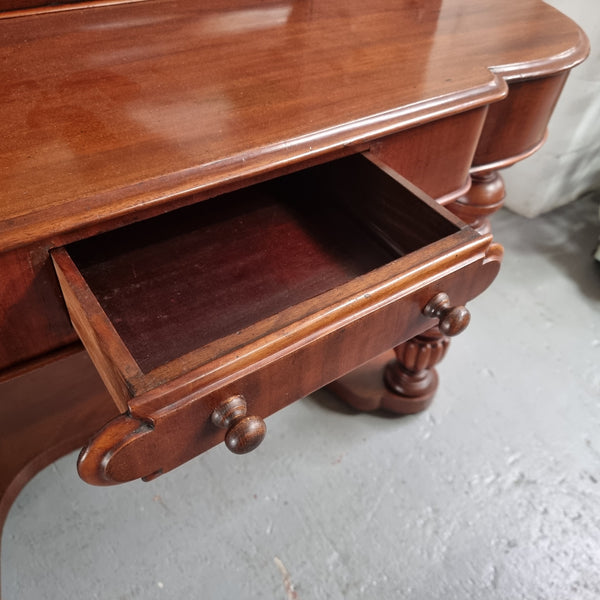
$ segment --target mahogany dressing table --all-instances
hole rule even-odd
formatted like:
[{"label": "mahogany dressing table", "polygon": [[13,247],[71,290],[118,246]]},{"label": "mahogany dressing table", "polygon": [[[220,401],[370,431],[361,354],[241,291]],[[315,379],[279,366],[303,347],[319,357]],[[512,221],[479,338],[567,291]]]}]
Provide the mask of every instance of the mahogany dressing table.
[{"label": "mahogany dressing table", "polygon": [[465,304],[493,282],[503,251],[491,238],[487,217],[501,206],[505,187],[496,171],[528,156],[543,143],[549,118],[570,70],[588,54],[587,38],[574,23],[539,0],[510,4],[499,0],[303,1],[278,2],[165,0],[103,1],[43,6],[33,0],[0,0],[0,41],[3,90],[0,129],[0,515],[2,522],[19,490],[39,470],[66,452],[85,445],[77,466],[84,481],[102,485],[156,477],[224,440],[233,452],[248,452],[264,439],[264,417],[325,385],[356,408],[410,413],[425,409],[437,388],[435,365],[470,319]]}]

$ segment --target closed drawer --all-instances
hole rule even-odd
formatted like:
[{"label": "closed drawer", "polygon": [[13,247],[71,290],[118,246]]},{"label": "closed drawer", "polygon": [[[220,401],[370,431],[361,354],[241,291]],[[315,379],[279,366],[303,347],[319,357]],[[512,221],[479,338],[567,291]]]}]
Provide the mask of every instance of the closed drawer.
[{"label": "closed drawer", "polygon": [[448,293],[453,303],[462,304],[484,290],[498,272],[498,255],[490,237],[477,234],[371,157],[355,155],[214,198],[180,210],[53,250],[53,259],[72,322],[122,414],[105,426],[91,441],[79,460],[80,475],[93,484],[110,484],[140,478],[150,478],[171,469],[223,440],[227,430],[216,426],[212,414],[229,398],[245,398],[247,414],[262,418],[339,377],[386,350],[436,324],[422,314],[423,307],[439,291]]}]

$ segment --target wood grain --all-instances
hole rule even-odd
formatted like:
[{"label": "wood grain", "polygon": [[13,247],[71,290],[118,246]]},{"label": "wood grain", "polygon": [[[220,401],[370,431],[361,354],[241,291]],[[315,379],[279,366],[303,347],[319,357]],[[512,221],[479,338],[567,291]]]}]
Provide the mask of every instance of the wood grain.
[{"label": "wood grain", "polygon": [[73,342],[77,337],[71,326],[52,264],[46,246],[24,248],[0,254],[0,371],[16,365]]},{"label": "wood grain", "polygon": [[472,173],[507,167],[528,156],[538,149],[545,139],[547,126],[568,76],[568,72],[562,72],[555,75],[531,80],[510,82],[508,96],[500,102],[490,106],[483,130],[473,160]]},{"label": "wood grain", "polygon": [[[42,355],[74,340],[49,262],[48,250],[213,197],[217,204],[234,190],[369,149],[434,195],[458,201],[467,216],[487,215],[496,205],[497,184],[486,179],[490,169],[524,157],[539,145],[568,70],[584,58],[589,46],[581,29],[539,0],[511,3],[489,0],[261,2],[245,0],[147,0],[140,2],[85,2],[35,8],[36,0],[0,0],[0,75],[3,85],[0,143],[0,368]],[[225,433],[211,425],[211,413],[222,400],[239,393],[247,397],[249,415],[265,416],[435,324],[421,314],[423,306],[441,290],[461,304],[484,290],[498,272],[500,252],[489,236],[479,236],[427,201],[411,207],[396,193],[396,204],[359,202],[359,218],[372,230],[385,226],[399,258],[388,263],[366,242],[346,260],[323,260],[321,272],[311,281],[304,256],[290,268],[309,297],[293,290],[294,305],[279,304],[268,310],[258,301],[257,324],[236,323],[243,333],[219,331],[207,338],[147,364],[144,373],[65,250],[55,250],[57,269],[66,287],[73,321],[123,414],[119,415],[85,353],[47,354],[0,376],[0,522],[19,489],[41,467],[76,446],[105,423],[81,456],[79,467],[83,479],[101,485],[157,476],[222,441]],[[408,342],[401,360],[409,364],[423,349],[440,358],[438,345]],[[225,297],[229,314],[243,311],[252,278],[243,282],[241,298]],[[477,184],[469,195],[466,174],[474,155]],[[356,228],[344,227],[340,248],[355,238]],[[376,405],[406,409],[397,395]],[[348,179],[339,192],[354,191]],[[324,273],[325,288],[313,288]],[[142,308],[150,295],[137,298]],[[231,239],[236,228],[223,231]]]},{"label": "wood grain", "polygon": [[[370,145],[370,152],[427,194],[445,205],[461,193],[468,182],[474,154],[477,148],[488,111],[488,106],[461,113],[384,137]],[[461,142],[457,145],[457,134]]]},{"label": "wood grain", "polygon": [[117,410],[86,353],[80,350],[34,370],[0,383],[0,532],[13,501],[26,483],[40,470],[61,456],[80,447],[108,420],[116,416]]},{"label": "wood grain", "polygon": [[91,356],[98,371],[115,402],[122,412],[126,411],[129,399],[134,396],[138,381],[143,377],[141,370],[88,286],[66,251],[60,247],[53,252],[53,260],[73,325]]},{"label": "wood grain", "polygon": [[[27,9],[39,9],[45,7],[50,7],[55,3],[45,2],[42,0],[0,0],[0,14],[6,11],[23,11]],[[80,0],[62,0],[60,4],[68,6],[75,4]]]},{"label": "wood grain", "polygon": [[334,2],[286,3],[215,0],[150,0],[143,2],[27,16],[3,20],[0,52],[4,59],[0,73],[4,89],[0,127],[0,172],[3,182],[0,205],[0,251],[114,219],[136,220],[144,209],[168,205],[196,191],[210,196],[213,189],[337,150],[499,100],[508,92],[504,80],[538,77],[568,69],[586,56],[588,45],[579,27],[539,0],[524,0],[516,5],[490,0],[465,3],[457,0],[427,3],[349,0],[341,4]]}]

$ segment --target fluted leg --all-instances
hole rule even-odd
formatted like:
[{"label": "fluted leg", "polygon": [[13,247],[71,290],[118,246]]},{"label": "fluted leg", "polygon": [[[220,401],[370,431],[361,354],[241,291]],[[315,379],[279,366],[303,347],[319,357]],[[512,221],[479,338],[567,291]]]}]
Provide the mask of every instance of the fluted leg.
[{"label": "fluted leg", "polygon": [[437,326],[421,334],[394,348],[395,358],[387,364],[384,373],[384,381],[389,393],[383,395],[381,408],[394,412],[409,414],[422,411],[429,406],[438,387],[438,376],[435,367],[444,357],[450,342],[449,338],[442,334]]},{"label": "fluted leg", "polygon": [[444,335],[435,327],[409,340],[329,385],[328,389],[351,406],[362,411],[383,410],[399,414],[413,414],[425,410],[432,401],[438,386],[438,376],[435,367],[444,357],[450,341],[448,337]]}]

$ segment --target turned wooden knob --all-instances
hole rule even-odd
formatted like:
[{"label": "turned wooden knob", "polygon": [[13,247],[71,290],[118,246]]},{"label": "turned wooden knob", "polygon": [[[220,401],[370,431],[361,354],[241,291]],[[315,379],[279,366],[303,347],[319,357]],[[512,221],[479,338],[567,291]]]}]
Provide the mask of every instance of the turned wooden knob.
[{"label": "turned wooden knob", "polygon": [[449,297],[446,293],[440,292],[429,301],[423,310],[423,314],[428,317],[439,319],[438,327],[443,334],[447,336],[455,336],[462,332],[468,325],[470,321],[470,313],[465,306],[451,306]]},{"label": "turned wooden knob", "polygon": [[228,449],[236,454],[246,454],[259,446],[266,434],[266,425],[259,416],[247,416],[247,405],[243,396],[237,395],[226,399],[214,409],[211,419],[213,424],[220,428],[227,429],[225,437],[225,443]]}]

